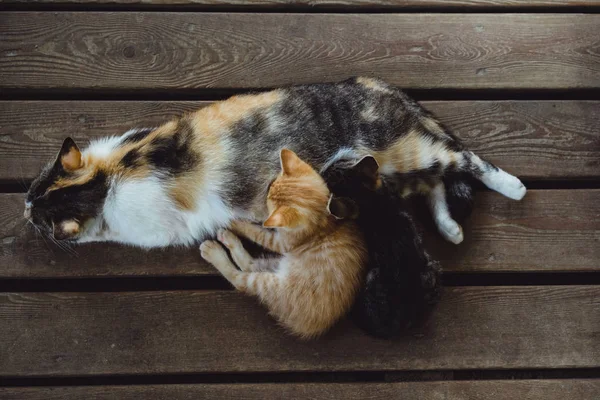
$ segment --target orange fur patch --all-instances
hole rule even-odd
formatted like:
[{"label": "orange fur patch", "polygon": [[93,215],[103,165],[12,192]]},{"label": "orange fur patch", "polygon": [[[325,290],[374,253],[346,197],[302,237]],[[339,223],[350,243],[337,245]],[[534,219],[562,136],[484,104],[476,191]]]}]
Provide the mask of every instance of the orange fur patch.
[{"label": "orange fur patch", "polygon": [[428,117],[425,117],[420,120],[424,128],[429,132],[437,136],[437,137],[446,139],[449,137],[448,136],[444,130],[438,122],[433,119]]},{"label": "orange fur patch", "polygon": [[392,93],[392,90],[385,84],[377,79],[365,77],[358,77],[357,79],[357,83],[367,88],[385,93]]},{"label": "orange fur patch", "polygon": [[265,93],[234,96],[226,100],[218,102],[194,112],[190,117],[193,119],[193,126],[201,131],[203,135],[219,135],[246,116],[257,110],[271,107],[276,103],[282,100],[284,96],[284,91],[280,90],[274,90]]}]

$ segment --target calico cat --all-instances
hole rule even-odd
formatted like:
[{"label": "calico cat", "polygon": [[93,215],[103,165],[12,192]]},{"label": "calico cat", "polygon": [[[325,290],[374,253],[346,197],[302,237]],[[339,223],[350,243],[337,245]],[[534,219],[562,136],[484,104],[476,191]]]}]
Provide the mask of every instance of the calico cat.
[{"label": "calico cat", "polygon": [[77,242],[112,241],[145,247],[162,247],[170,245],[190,245],[211,235],[234,219],[262,221],[267,217],[266,196],[269,184],[279,173],[279,149],[289,148],[318,171],[348,154],[359,157],[370,154],[377,160],[382,175],[408,184],[399,189],[405,197],[416,191],[426,193],[438,229],[447,240],[457,244],[463,240],[461,227],[450,216],[442,177],[450,171],[467,173],[491,188],[513,199],[522,199],[526,189],[519,180],[470,152],[430,114],[401,91],[379,80],[367,78],[355,78],[338,83],[295,86],[257,94],[239,95],[177,118],[155,129],[131,130],[119,137],[111,137],[93,141],[83,153],[71,139],[65,140],[56,160],[48,165],[30,187],[25,204],[25,216],[41,230],[58,238]]},{"label": "calico cat", "polygon": [[204,241],[200,247],[202,257],[213,265],[239,290],[258,297],[269,309],[271,314],[292,333],[302,338],[311,338],[324,333],[349,310],[360,284],[362,268],[366,261],[366,252],[360,232],[352,221],[342,219],[346,214],[331,215],[330,208],[351,211],[350,204],[341,199],[332,197],[321,176],[292,152],[285,149],[281,151],[281,173],[270,186],[266,201],[270,215],[261,226],[242,221],[233,221],[232,228],[235,232],[278,254],[282,257],[263,259],[253,259],[243,247],[238,237],[226,230],[219,230],[218,240],[228,248],[234,261],[242,271],[236,268],[223,248],[216,241]]},{"label": "calico cat", "polygon": [[352,310],[353,318],[357,325],[369,334],[378,337],[388,338],[396,336],[422,318],[438,300],[440,296],[440,277],[441,269],[438,262],[431,259],[425,250],[419,234],[409,214],[405,210],[405,200],[399,197],[395,183],[379,176],[377,162],[373,157],[367,156],[359,160],[351,159],[341,159],[323,171],[322,175],[331,191],[337,196],[347,196],[357,203],[358,211],[357,223],[364,236],[368,252],[366,283],[359,293]]}]

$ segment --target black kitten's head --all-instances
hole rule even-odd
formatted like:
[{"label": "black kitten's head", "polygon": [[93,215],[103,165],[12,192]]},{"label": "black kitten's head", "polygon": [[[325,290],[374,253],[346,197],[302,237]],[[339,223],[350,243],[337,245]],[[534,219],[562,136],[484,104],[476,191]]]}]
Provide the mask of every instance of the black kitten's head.
[{"label": "black kitten's head", "polygon": [[335,195],[355,197],[365,191],[372,192],[378,189],[381,185],[381,179],[379,173],[379,166],[374,157],[368,155],[360,159],[345,159],[339,160],[326,168],[322,173],[322,175],[330,189]]},{"label": "black kitten's head", "polygon": [[338,202],[343,208],[339,210],[332,208],[329,210],[334,216],[341,215],[350,216],[350,218],[357,218],[360,205],[368,203],[368,200],[381,184],[381,180],[378,171],[379,167],[376,160],[371,156],[366,156],[360,159],[344,159],[338,160],[326,168],[321,174],[328,186],[330,190],[336,198],[344,198],[345,202]]},{"label": "black kitten's head", "polygon": [[75,239],[79,236],[85,223],[99,215],[108,191],[107,175],[94,166],[86,164],[78,147],[71,138],[66,138],[56,160],[47,165],[33,182],[26,196],[24,216],[38,229],[58,240]]}]

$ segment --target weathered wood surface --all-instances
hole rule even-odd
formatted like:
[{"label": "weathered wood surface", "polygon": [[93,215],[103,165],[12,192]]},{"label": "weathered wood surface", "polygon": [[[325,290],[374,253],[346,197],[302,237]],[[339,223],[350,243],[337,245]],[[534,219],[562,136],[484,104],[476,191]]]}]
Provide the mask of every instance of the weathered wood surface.
[{"label": "weathered wood surface", "polygon": [[[526,179],[555,179],[594,178],[600,176],[600,101],[424,101],[423,105],[436,114],[474,151],[507,170]],[[69,135],[83,144],[93,138],[120,134],[133,127],[156,126],[172,118],[210,103],[206,102],[117,101],[0,101],[0,180],[33,179],[47,161],[54,158],[64,138]]]},{"label": "weathered wood surface", "polygon": [[249,7],[255,9],[260,8],[269,9],[303,7],[309,7],[316,10],[325,9],[351,10],[365,8],[376,8],[402,11],[417,8],[421,10],[429,8],[470,8],[480,10],[492,8],[500,10],[504,7],[510,7],[511,9],[528,8],[558,7],[563,8],[600,6],[600,1],[595,0],[461,0],[0,0],[0,3],[31,3],[87,5],[102,4],[127,5],[185,5],[213,7],[238,7],[242,9]]},{"label": "weathered wood surface", "polygon": [[183,291],[92,293],[0,293],[0,341],[0,376],[48,376],[122,374],[139,374],[266,371],[410,370],[598,367],[600,363],[598,336],[600,332],[600,286],[523,286],[518,287],[457,287],[444,289],[443,299],[427,324],[411,336],[393,341],[378,340],[367,337],[346,321],[320,340],[303,342],[289,336],[268,317],[265,309],[254,299],[232,291]]},{"label": "weathered wood surface", "polygon": [[538,89],[598,88],[600,84],[600,54],[596,51],[600,34],[600,15],[586,14],[294,14],[292,19],[286,14],[127,12],[109,13],[87,12],[7,12],[2,14],[2,30],[0,34],[0,89],[72,89],[105,90],[145,89],[147,93],[180,89],[233,88],[258,88],[321,81],[339,80],[353,75],[376,75],[406,88],[469,89],[497,88]]},{"label": "weathered wood surface", "polygon": [[[531,190],[521,202],[515,202],[490,192],[480,193],[472,216],[464,226],[466,241],[458,246],[445,242],[433,230],[427,238],[426,245],[441,261],[446,272],[557,272],[600,271],[600,190]],[[148,251],[114,244],[87,244],[74,247],[75,255],[63,251],[24,228],[23,194],[0,194],[0,278],[43,278],[145,276],[187,276],[217,274],[216,270],[202,261],[196,248],[159,250]]]},{"label": "weathered wood surface", "polygon": [[376,383],[308,383],[286,384],[181,384],[159,385],[109,386],[49,387],[0,388],[0,397],[6,400],[111,400],[115,399],[126,400],[187,400],[209,398],[235,400],[277,400],[313,399],[350,400],[387,400],[391,399],[414,400],[442,399],[447,400],[561,400],[565,399],[588,400],[597,400],[600,396],[600,380],[582,379],[572,380],[470,381],[420,382]]}]

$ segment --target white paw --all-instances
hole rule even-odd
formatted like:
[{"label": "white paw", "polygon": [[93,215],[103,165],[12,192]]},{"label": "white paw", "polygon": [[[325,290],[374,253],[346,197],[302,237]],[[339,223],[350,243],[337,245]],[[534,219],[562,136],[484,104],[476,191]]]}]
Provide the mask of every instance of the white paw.
[{"label": "white paw", "polygon": [[511,199],[516,200],[521,200],[525,196],[526,192],[526,188],[523,184],[518,178],[503,171],[503,172],[498,178],[498,192]]},{"label": "white paw", "polygon": [[442,236],[448,241],[455,244],[460,244],[464,239],[462,227],[455,221],[451,219],[447,219],[443,221],[439,221],[438,225],[438,229]]},{"label": "white paw", "polygon": [[202,258],[212,264],[216,264],[224,258],[228,257],[224,249],[218,242],[209,240],[204,242],[200,245],[200,250]]}]

